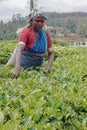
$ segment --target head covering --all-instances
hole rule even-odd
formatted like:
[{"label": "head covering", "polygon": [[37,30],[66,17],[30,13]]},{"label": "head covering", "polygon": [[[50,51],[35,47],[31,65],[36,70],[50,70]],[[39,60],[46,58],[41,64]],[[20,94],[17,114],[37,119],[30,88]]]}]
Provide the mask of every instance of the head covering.
[{"label": "head covering", "polygon": [[16,32],[19,36],[23,30],[28,27],[29,27],[33,26],[31,25],[32,19],[33,18],[39,16],[45,17],[43,18],[46,20],[47,20],[47,16],[45,14],[41,9],[40,7],[38,10],[37,6],[37,2],[38,4],[37,0],[30,0],[30,8],[29,19],[27,21],[27,25],[21,28],[18,28]]},{"label": "head covering", "polygon": [[45,20],[47,20],[47,16],[46,15],[43,11],[39,11],[38,9],[34,9],[30,12],[29,16],[29,20],[30,20],[35,17],[40,16],[44,17]]}]

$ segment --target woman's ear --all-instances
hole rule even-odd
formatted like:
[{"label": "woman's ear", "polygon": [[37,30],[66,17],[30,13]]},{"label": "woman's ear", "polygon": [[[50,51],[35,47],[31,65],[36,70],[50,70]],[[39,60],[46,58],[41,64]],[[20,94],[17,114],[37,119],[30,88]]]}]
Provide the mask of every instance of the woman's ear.
[{"label": "woman's ear", "polygon": [[33,17],[29,22],[32,27],[33,19]]}]

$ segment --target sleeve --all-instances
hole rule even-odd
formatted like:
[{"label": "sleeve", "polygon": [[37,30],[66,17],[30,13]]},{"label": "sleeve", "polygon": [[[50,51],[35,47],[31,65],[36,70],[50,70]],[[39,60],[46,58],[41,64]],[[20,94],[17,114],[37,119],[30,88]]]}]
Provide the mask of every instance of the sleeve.
[{"label": "sleeve", "polygon": [[27,34],[28,34],[26,29],[24,29],[21,33],[19,39],[19,44],[24,44],[25,45],[26,44],[28,39]]},{"label": "sleeve", "polygon": [[53,52],[53,47],[51,38],[48,32],[46,32],[47,38],[48,48],[48,52]]}]

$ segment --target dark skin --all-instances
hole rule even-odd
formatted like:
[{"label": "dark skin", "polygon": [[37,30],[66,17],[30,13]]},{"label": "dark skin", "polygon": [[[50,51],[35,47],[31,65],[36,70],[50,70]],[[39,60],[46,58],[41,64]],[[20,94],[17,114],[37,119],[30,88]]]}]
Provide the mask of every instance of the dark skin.
[{"label": "dark skin", "polygon": [[21,67],[20,68],[21,61],[21,57],[24,49],[24,45],[20,44],[17,46],[16,55],[16,62],[15,67],[11,72],[11,77],[12,79],[17,78],[20,73]]},{"label": "dark skin", "polygon": [[[11,78],[13,79],[18,77],[20,73],[21,68],[20,63],[21,65],[21,58],[25,45],[24,44],[20,44],[17,46],[16,57],[16,62],[15,67],[11,72]],[[33,18],[32,21],[32,27],[33,35],[36,37],[38,37],[40,29],[42,29],[44,25],[44,21],[45,19],[44,18],[40,16],[40,17]],[[48,49],[48,64],[45,69],[44,71],[46,72],[50,72],[51,66],[54,59],[54,52],[53,51],[49,51]]]}]

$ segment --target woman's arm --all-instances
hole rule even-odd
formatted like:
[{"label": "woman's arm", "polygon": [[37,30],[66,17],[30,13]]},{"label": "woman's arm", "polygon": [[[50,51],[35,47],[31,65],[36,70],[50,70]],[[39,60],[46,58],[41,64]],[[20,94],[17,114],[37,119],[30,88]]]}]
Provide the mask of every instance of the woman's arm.
[{"label": "woman's arm", "polygon": [[48,32],[46,32],[47,37],[48,49],[48,64],[46,68],[45,67],[45,72],[50,72],[51,66],[54,59],[54,52],[51,38]]},{"label": "woman's arm", "polygon": [[54,57],[54,51],[50,52],[48,52],[48,64],[45,69],[45,72],[50,72],[52,63],[53,63]]},{"label": "woman's arm", "polygon": [[21,62],[21,58],[25,45],[23,44],[18,44],[16,52],[16,60],[15,67],[11,72],[11,78],[14,79],[12,78],[17,78],[20,72],[20,68],[21,70],[20,66]]}]

